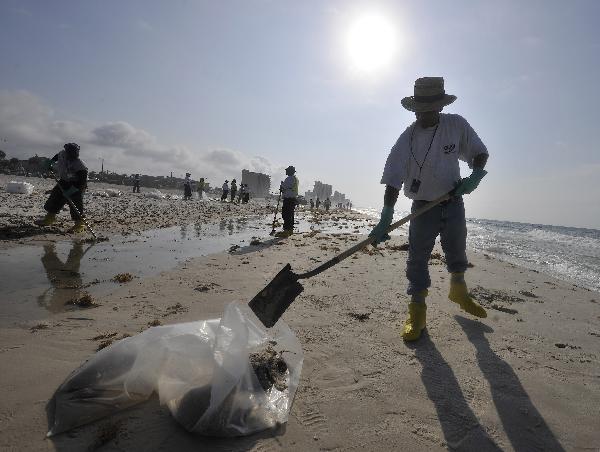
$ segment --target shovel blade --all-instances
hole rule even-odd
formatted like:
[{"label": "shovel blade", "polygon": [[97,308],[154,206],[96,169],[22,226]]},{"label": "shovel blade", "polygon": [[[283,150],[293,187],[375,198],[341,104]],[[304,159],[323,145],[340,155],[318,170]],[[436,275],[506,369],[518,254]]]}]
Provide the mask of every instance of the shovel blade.
[{"label": "shovel blade", "polygon": [[249,306],[256,315],[267,328],[271,328],[278,320],[289,306],[303,290],[302,286],[298,281],[298,277],[291,269],[290,264],[287,264],[264,289],[263,289],[249,302]]}]

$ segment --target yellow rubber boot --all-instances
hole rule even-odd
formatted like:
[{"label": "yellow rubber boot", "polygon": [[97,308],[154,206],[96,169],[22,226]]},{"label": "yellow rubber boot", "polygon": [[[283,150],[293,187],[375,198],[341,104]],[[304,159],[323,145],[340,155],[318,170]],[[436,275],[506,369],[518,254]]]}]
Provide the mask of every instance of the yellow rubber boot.
[{"label": "yellow rubber boot", "polygon": [[463,311],[480,318],[487,318],[487,313],[483,307],[474,301],[472,297],[468,293],[467,287],[464,278],[464,273],[451,273],[451,283],[448,298],[459,305]]},{"label": "yellow rubber boot", "polygon": [[34,223],[39,226],[49,226],[56,222],[56,215],[52,213],[47,213],[45,217],[42,219],[36,220]]},{"label": "yellow rubber boot", "polygon": [[410,302],[408,305],[408,316],[404,323],[402,334],[401,334],[404,341],[414,341],[419,339],[422,331],[426,326],[426,313],[427,307],[425,303]]},{"label": "yellow rubber boot", "polygon": [[85,225],[83,221],[81,220],[77,220],[79,221],[76,221],[73,227],[69,229],[69,232],[72,233],[81,233],[85,231]]}]

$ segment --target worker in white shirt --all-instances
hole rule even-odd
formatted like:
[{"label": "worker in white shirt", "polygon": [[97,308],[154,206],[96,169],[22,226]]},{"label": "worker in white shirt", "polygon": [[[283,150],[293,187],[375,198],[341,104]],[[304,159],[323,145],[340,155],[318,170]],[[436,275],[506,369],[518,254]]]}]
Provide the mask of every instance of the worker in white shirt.
[{"label": "worker in white shirt", "polygon": [[[456,96],[446,94],[442,77],[425,77],[415,80],[414,95],[402,99],[403,107],[415,113],[417,119],[400,136],[388,156],[381,181],[385,186],[384,205],[379,223],[370,234],[377,244],[390,238],[386,231],[393,221],[394,207],[400,190],[404,185],[404,195],[412,200],[412,212],[416,211],[430,201],[454,190],[452,197],[411,220],[409,230],[409,247],[406,274],[409,283],[407,292],[411,297],[408,307],[408,316],[403,326],[402,337],[406,342],[418,339],[426,325],[426,306],[425,302],[431,282],[427,263],[439,234],[451,279],[448,297],[465,311],[480,318],[488,316],[485,309],[474,301],[468,293],[464,277],[468,264],[466,252],[466,240],[467,232],[462,195],[471,193],[487,173],[484,169],[488,156],[486,147],[473,129],[463,117],[455,114],[440,114],[443,108],[456,100]],[[473,171],[470,176],[461,179],[459,160],[466,162]]]},{"label": "worker in white shirt", "polygon": [[284,221],[283,230],[277,233],[276,236],[281,237],[288,237],[293,234],[294,220],[294,211],[296,206],[298,193],[299,181],[295,174],[295,169],[293,165],[285,169],[287,177],[281,184],[280,188],[283,200],[282,209],[282,216]]}]

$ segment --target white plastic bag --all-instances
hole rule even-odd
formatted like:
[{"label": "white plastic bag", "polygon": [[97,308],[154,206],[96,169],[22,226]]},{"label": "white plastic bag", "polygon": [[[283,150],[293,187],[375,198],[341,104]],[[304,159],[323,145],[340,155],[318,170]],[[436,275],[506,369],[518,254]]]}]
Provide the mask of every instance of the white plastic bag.
[{"label": "white plastic bag", "polygon": [[168,199],[175,200],[182,200],[183,198],[183,196],[174,194],[168,194],[170,195],[166,195],[167,200]]},{"label": "white plastic bag", "polygon": [[17,181],[10,181],[6,187],[6,192],[10,193],[31,195],[35,186],[27,182]]},{"label": "white plastic bag", "polygon": [[165,195],[161,192],[158,190],[154,190],[156,191],[146,192],[144,193],[144,197],[146,197],[156,199],[164,199],[165,197]]},{"label": "white plastic bag", "polygon": [[222,318],[150,328],[134,337],[126,338],[100,351],[70,375],[58,389],[51,402],[54,406],[54,417],[48,436],[56,434],[116,412],[146,400],[156,391],[162,404],[167,406],[177,421],[189,431],[206,435],[223,436],[236,436],[247,435],[286,422],[300,378],[303,356],[302,348],[294,334],[284,322],[280,321],[268,332],[246,305],[234,302],[229,304]]},{"label": "white plastic bag", "polygon": [[121,191],[117,189],[116,189],[109,188],[105,189],[105,193],[109,196],[107,197],[118,197],[122,195],[122,193]]}]

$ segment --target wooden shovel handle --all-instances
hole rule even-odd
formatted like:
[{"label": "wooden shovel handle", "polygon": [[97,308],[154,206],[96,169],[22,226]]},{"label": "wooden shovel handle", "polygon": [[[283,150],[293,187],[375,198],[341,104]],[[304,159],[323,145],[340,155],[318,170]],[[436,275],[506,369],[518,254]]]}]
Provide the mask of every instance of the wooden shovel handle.
[{"label": "wooden shovel handle", "polygon": [[[297,275],[297,279],[304,279],[309,278],[318,274],[335,265],[348,257],[358,251],[373,243],[376,237],[368,237],[368,238],[360,242],[314,269],[308,272]],[[386,231],[387,234],[416,217],[422,214],[437,205],[451,198],[452,192],[445,194],[421,207],[407,216],[390,225]]]}]

